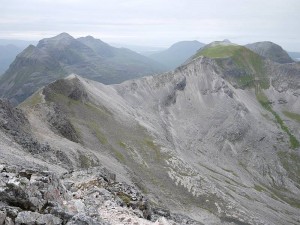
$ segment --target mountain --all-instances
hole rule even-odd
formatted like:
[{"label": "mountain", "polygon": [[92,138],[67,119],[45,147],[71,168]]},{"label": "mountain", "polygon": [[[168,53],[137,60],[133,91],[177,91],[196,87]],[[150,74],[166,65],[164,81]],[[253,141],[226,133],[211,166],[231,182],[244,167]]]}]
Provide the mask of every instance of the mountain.
[{"label": "mountain", "polygon": [[30,44],[24,51],[19,54],[10,66],[8,70],[1,76],[0,81],[0,96],[9,98],[12,102],[16,104],[24,100],[40,87],[54,80],[61,78],[68,74],[63,68],[58,61],[45,52],[34,46]]},{"label": "mountain", "polygon": [[269,87],[269,82],[264,66],[265,66],[262,57],[245,47],[228,42],[222,42],[217,41],[205,46],[206,47],[201,48],[193,58],[196,58],[200,56],[203,56],[215,59],[223,70],[223,76],[232,83],[235,87],[242,88],[252,87],[255,85],[256,81],[260,81],[261,86],[265,87]]},{"label": "mountain", "polygon": [[0,45],[3,46],[9,45],[13,45],[19,48],[24,49],[29,45],[36,45],[37,43],[37,41],[28,41],[24,40],[8,39],[0,39]]},{"label": "mountain", "polygon": [[[100,56],[105,59],[105,64],[112,65],[116,72],[112,71],[114,70],[109,71],[110,76],[106,78],[101,78],[101,82],[106,84],[113,83],[119,83],[125,80],[143,76],[157,73],[159,71],[163,71],[164,67],[148,58],[130,50],[125,48],[118,48],[112,47],[98,39],[96,39],[90,36],[86,36],[88,37],[78,39],[79,41],[89,47]],[[113,76],[113,73],[123,73],[121,78],[117,76]]]},{"label": "mountain", "polygon": [[288,52],[289,56],[294,60],[296,61],[300,61],[300,52]]},{"label": "mountain", "polygon": [[125,80],[137,77],[154,74],[163,70],[162,66],[148,58],[126,49],[120,49],[112,47],[100,40],[89,37],[76,39],[65,32],[52,38],[43,39],[35,46],[31,45],[18,55],[7,71],[3,75],[0,80],[0,96],[8,98],[15,104],[20,103],[39,88],[59,78],[64,77],[72,73],[76,73],[82,76],[108,84],[115,83],[119,83]]},{"label": "mountain", "polygon": [[23,49],[14,45],[3,45],[5,46],[0,45],[0,75],[1,75],[7,70],[9,66],[13,61],[19,52],[20,53],[22,50]]},{"label": "mountain", "polygon": [[262,56],[271,60],[275,62],[282,63],[292,63],[293,61],[292,59],[285,50],[282,49],[282,47],[272,42],[266,41],[262,42],[258,42],[250,44],[244,46]]},{"label": "mountain", "polygon": [[[176,220],[179,224],[299,224],[300,184],[299,176],[300,166],[300,128],[299,124],[300,98],[300,63],[280,64],[266,59],[244,47],[226,42],[214,42],[199,50],[187,63],[168,73],[126,81],[120,84],[106,85],[74,75],[56,81],[39,90],[15,109],[5,105],[1,107],[0,131],[2,151],[0,157],[0,162],[18,166],[31,165],[58,173],[68,189],[71,196],[65,203],[64,210],[76,207],[87,215],[97,215],[101,218],[107,215],[103,211],[106,205],[108,211],[118,213],[115,208],[131,206],[139,210],[135,198],[131,198],[132,194],[139,192],[145,196],[149,205],[141,207],[141,217],[155,221],[145,207],[171,220],[175,220],[174,213],[179,213],[188,217],[183,220]],[[118,180],[134,187],[124,188],[129,191],[124,193],[122,184],[113,187],[99,183],[103,179],[85,180],[85,177],[96,176],[98,167],[103,167],[115,174]],[[37,211],[43,215],[48,212],[52,215],[69,215],[56,212],[60,201],[48,205],[50,209]],[[129,205],[120,202],[93,203],[106,198],[110,200],[114,192]],[[12,185],[0,189],[8,192]],[[116,222],[109,220],[112,224],[121,223],[121,218]],[[76,170],[89,167],[85,172]],[[106,182],[113,184],[106,176]]]},{"label": "mountain", "polygon": [[164,65],[168,70],[172,70],[179,66],[183,63],[189,58],[196,53],[197,50],[205,45],[205,44],[202,43],[197,41],[182,41],[174,44],[172,46],[165,50],[148,56],[150,58]]}]

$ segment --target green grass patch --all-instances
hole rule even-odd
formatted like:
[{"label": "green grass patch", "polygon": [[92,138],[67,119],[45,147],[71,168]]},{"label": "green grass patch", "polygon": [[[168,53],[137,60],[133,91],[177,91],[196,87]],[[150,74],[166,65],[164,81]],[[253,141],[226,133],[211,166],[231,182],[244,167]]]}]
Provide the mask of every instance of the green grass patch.
[{"label": "green grass patch", "polygon": [[286,195],[290,193],[289,192],[287,189],[281,188],[280,190],[272,188],[272,189],[269,190],[272,192],[272,198],[276,199],[274,198],[276,195],[276,198],[287,203],[288,204],[293,207],[298,208],[300,209],[300,203],[299,199],[294,198]]},{"label": "green grass patch", "polygon": [[300,122],[300,114],[295,113],[286,111],[283,111],[283,114],[289,118],[294,120],[295,121]]},{"label": "green grass patch", "polygon": [[125,203],[128,207],[131,201],[131,197],[128,195],[122,192],[118,192],[117,195],[124,203],[124,205]]},{"label": "green grass patch", "polygon": [[100,113],[100,116],[107,115],[112,115],[112,113],[105,107],[103,106],[99,107],[101,106],[96,106],[88,102],[84,104],[86,105],[85,106],[95,113],[95,114],[99,115]]},{"label": "green grass patch", "polygon": [[254,189],[259,192],[262,192],[266,190],[261,186],[257,185],[254,185]]},{"label": "green grass patch", "polygon": [[157,147],[156,146],[152,140],[144,139],[146,140],[144,140],[146,145],[151,148],[153,149]]},{"label": "green grass patch", "polygon": [[21,107],[32,107],[38,104],[43,102],[43,98],[41,94],[38,92],[37,92],[20,104]]},{"label": "green grass patch", "polygon": [[278,158],[279,158],[282,165],[287,172],[288,173],[288,177],[297,183],[300,184],[300,155],[294,152],[290,152],[278,151],[277,154]]},{"label": "green grass patch", "polygon": [[254,188],[256,190],[260,192],[265,192],[269,194],[271,198],[272,198],[278,201],[284,202],[295,208],[300,208],[300,199],[293,197],[295,195],[288,190],[288,189],[280,187],[268,187],[264,185],[263,186],[259,185],[255,185]]},{"label": "green grass patch", "polygon": [[240,88],[246,88],[244,87],[253,88],[257,82],[263,90],[269,88],[269,78],[267,77],[265,72],[264,61],[262,57],[248,49],[243,46],[235,45],[228,45],[216,44],[218,45],[208,47],[203,49],[195,55],[194,59],[195,58],[202,55],[203,56],[216,59],[216,61],[220,67],[226,70],[228,67],[228,61],[223,59],[231,58],[232,62],[235,65],[230,65],[229,67],[238,71],[243,75],[237,76],[232,76],[228,77],[229,80],[237,83]]},{"label": "green grass patch", "polygon": [[119,141],[118,144],[119,146],[125,149],[127,147],[125,143],[121,141]]},{"label": "green grass patch", "polygon": [[110,150],[114,155],[119,162],[123,162],[124,163],[125,162],[125,158],[123,154],[119,151],[114,148],[115,147],[110,146],[109,148]]},{"label": "green grass patch", "polygon": [[50,93],[48,96],[49,100],[56,103],[62,103],[62,105],[66,105],[70,106],[73,105],[77,105],[81,103],[80,101],[69,98],[66,96],[62,94],[58,93]]},{"label": "green grass patch", "polygon": [[79,160],[81,168],[89,168],[92,164],[90,159],[86,155],[82,154],[79,155]]},{"label": "green grass patch", "polygon": [[82,139],[83,135],[82,137],[82,132],[79,126],[77,125],[76,120],[74,117],[69,117],[69,121],[71,124],[78,138],[78,140],[81,144]]},{"label": "green grass patch", "polygon": [[145,145],[154,151],[156,160],[158,160],[158,161],[162,159],[161,156],[160,147],[156,145],[153,141],[154,140],[146,139],[144,141]]},{"label": "green grass patch", "polygon": [[255,78],[253,76],[247,75],[246,76],[242,76],[237,78],[236,79],[237,82],[240,87],[254,87]]},{"label": "green grass patch", "polygon": [[108,142],[105,136],[101,131],[97,124],[92,122],[88,122],[86,123],[90,130],[92,130],[92,131],[95,135],[99,141],[100,143],[104,145],[108,143]]},{"label": "green grass patch", "polygon": [[230,57],[236,54],[241,48],[241,46],[229,45],[225,45],[219,44],[221,45],[217,45],[207,48],[205,48],[195,55],[194,58],[195,58],[202,55],[203,56],[211,58],[223,58]]},{"label": "green grass patch", "polygon": [[256,90],[256,97],[259,103],[268,111],[272,113],[275,118],[276,121],[284,132],[286,132],[289,137],[290,143],[290,147],[294,149],[300,147],[300,143],[299,142],[296,138],[290,131],[281,118],[278,113],[275,112],[272,108],[271,102],[269,101],[267,97],[259,87],[257,87]]}]

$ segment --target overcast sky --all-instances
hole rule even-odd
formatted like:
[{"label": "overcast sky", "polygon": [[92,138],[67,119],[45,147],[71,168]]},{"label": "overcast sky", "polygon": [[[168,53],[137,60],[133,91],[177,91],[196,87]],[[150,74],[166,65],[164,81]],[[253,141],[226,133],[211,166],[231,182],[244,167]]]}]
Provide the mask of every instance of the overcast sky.
[{"label": "overcast sky", "polygon": [[289,51],[300,51],[300,0],[0,0],[0,39],[38,40],[47,37],[54,36],[64,31],[75,37],[91,35],[101,39],[106,42],[136,45],[155,46],[168,46],[175,42],[183,40],[196,40],[206,43],[217,40],[229,39],[233,42],[240,44],[268,40],[278,43]]}]

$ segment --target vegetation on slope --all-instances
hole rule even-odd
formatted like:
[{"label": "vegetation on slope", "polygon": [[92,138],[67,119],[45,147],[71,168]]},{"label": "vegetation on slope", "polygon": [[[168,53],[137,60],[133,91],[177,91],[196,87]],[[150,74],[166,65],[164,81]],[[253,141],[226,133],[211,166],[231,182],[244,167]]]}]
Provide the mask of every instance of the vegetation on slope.
[{"label": "vegetation on slope", "polygon": [[300,122],[300,114],[295,113],[287,111],[283,111],[283,114],[289,118],[294,120],[295,121]]},{"label": "vegetation on slope", "polygon": [[[293,180],[299,184],[300,186],[300,155],[295,152],[289,152],[279,151],[277,154],[282,164],[282,165],[288,173],[289,178]],[[299,205],[300,207],[300,202]]]},{"label": "vegetation on slope", "polygon": [[[260,104],[267,110],[272,113],[276,121],[284,132],[286,132],[290,140],[291,148],[298,148],[300,145],[299,141],[296,138],[290,131],[279,115],[272,108],[271,103],[263,92],[263,89],[269,88],[269,79],[266,74],[264,66],[264,61],[261,56],[242,46],[224,43],[214,43],[200,50],[194,57],[203,56],[215,59],[218,64],[224,71],[225,77],[231,82],[235,84],[240,88],[255,88],[256,97]],[[299,119],[299,115],[286,112],[286,116],[292,117],[294,119]]]},{"label": "vegetation on slope", "polygon": [[43,98],[40,92],[37,92],[35,93],[20,104],[21,107],[33,107],[37,105],[38,104],[43,102]]},{"label": "vegetation on slope", "polygon": [[197,53],[194,57],[203,56],[215,59],[220,67],[224,69],[225,73],[229,73],[227,77],[229,81],[235,83],[238,87],[242,88],[249,87],[254,87],[255,83],[259,82],[262,89],[267,89],[269,86],[269,79],[266,75],[264,67],[264,62],[262,58],[258,55],[250,50],[242,46],[230,44],[214,44],[214,45],[206,47]]},{"label": "vegetation on slope", "polygon": [[281,129],[289,136],[290,142],[290,147],[294,149],[300,147],[300,143],[299,142],[296,138],[290,131],[286,124],[285,124],[281,118],[278,113],[275,112],[272,108],[271,103],[268,99],[267,97],[259,87],[257,87],[256,90],[256,97],[260,104],[267,110],[272,113],[275,118],[276,122],[280,125]]}]

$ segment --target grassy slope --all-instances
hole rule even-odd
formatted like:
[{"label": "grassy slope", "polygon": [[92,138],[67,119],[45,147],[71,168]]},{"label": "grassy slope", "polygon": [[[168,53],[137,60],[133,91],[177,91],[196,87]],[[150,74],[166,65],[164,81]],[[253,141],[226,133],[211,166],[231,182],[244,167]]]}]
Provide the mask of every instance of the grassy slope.
[{"label": "grassy slope", "polygon": [[254,82],[259,82],[261,87],[266,90],[269,86],[269,80],[265,73],[264,64],[263,60],[260,56],[246,48],[242,46],[234,45],[216,45],[209,47],[205,48],[196,54],[194,57],[195,58],[199,56],[203,56],[216,59],[218,64],[223,68],[226,67],[224,59],[228,59],[228,58],[232,59],[233,66],[243,74],[237,77],[232,77],[239,87],[254,87]]},{"label": "grassy slope", "polygon": [[287,111],[283,111],[283,114],[289,118],[292,119],[297,122],[300,122],[300,114],[295,113]]},{"label": "grassy slope", "polygon": [[299,142],[296,138],[290,131],[286,124],[285,124],[281,118],[272,108],[271,102],[268,99],[261,89],[257,88],[256,91],[256,95],[257,99],[262,106],[267,110],[272,113],[275,118],[276,121],[284,132],[289,136],[290,142],[290,147],[294,149],[300,147],[300,143]]}]

